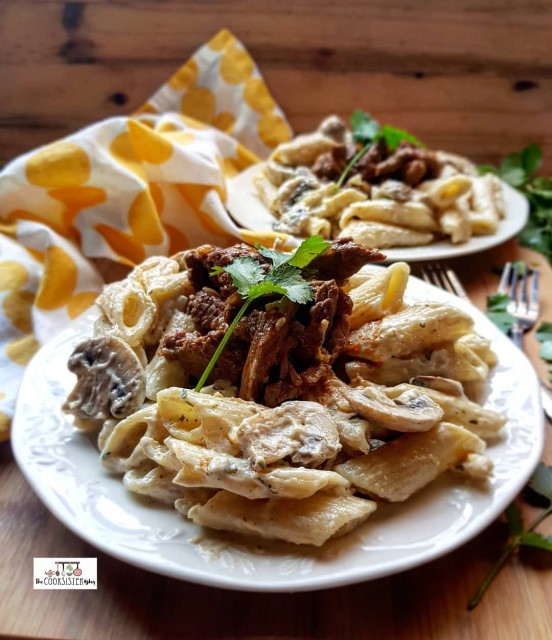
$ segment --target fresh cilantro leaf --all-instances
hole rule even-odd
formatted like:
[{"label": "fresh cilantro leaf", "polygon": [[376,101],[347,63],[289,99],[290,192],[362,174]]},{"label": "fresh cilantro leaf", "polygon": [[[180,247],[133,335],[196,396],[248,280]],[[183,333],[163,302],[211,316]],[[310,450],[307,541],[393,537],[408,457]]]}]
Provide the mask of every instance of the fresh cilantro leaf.
[{"label": "fresh cilantro leaf", "polygon": [[507,508],[505,513],[509,528],[512,535],[516,535],[520,534],[523,530],[524,523],[521,511],[515,503],[511,503]]},{"label": "fresh cilantro leaf", "polygon": [[318,236],[312,236],[302,241],[291,257],[288,262],[292,266],[297,267],[301,269],[309,265],[312,261],[326,250],[331,244],[331,243]]},{"label": "fresh cilantro leaf", "polygon": [[282,295],[286,295],[286,290],[281,286],[266,280],[252,286],[248,293],[248,297],[253,300],[266,295],[277,294]]},{"label": "fresh cilantro leaf", "polygon": [[542,343],[539,352],[540,358],[548,362],[552,362],[552,340],[548,340],[543,342]]},{"label": "fresh cilantro leaf", "polygon": [[499,172],[497,168],[495,166],[491,165],[478,165],[477,168],[480,175],[485,175],[483,174],[491,173],[497,175]]},{"label": "fresh cilantro leaf", "polygon": [[216,276],[221,274],[225,272],[223,267],[217,265],[216,267],[215,265],[209,273],[210,276]]},{"label": "fresh cilantro leaf", "polygon": [[524,148],[521,153],[521,164],[526,174],[530,176],[536,172],[540,168],[542,161],[542,151],[540,145],[532,144]]},{"label": "fresh cilantro leaf", "polygon": [[255,259],[250,256],[236,258],[231,264],[223,268],[232,278],[233,283],[239,294],[243,297],[247,296],[251,287],[261,281],[265,277],[265,272],[262,266]]},{"label": "fresh cilantro leaf", "polygon": [[273,249],[266,248],[259,244],[255,246],[259,252],[262,256],[272,261],[273,268],[277,268],[282,265],[290,261],[292,254],[280,252]]},{"label": "fresh cilantro leaf", "polygon": [[489,318],[499,329],[505,333],[511,330],[512,327],[515,322],[515,318],[506,310],[509,302],[509,298],[507,295],[498,293],[487,296],[487,312],[486,314]]},{"label": "fresh cilantro leaf", "polygon": [[546,498],[552,503],[552,467],[546,465],[540,462],[529,482],[529,487],[538,494]]},{"label": "fresh cilantro leaf", "polygon": [[389,149],[394,150],[399,146],[400,142],[406,141],[418,146],[425,148],[425,146],[417,137],[402,129],[393,127],[389,125],[384,125],[377,134],[376,139],[384,139]]},{"label": "fresh cilantro leaf", "polygon": [[487,297],[487,311],[499,312],[506,311],[509,301],[509,296],[505,294],[495,293]]},{"label": "fresh cilantro leaf", "polygon": [[520,543],[525,546],[529,546],[544,549],[548,551],[552,551],[552,536],[544,536],[538,532],[532,531],[525,531],[520,536]]},{"label": "fresh cilantro leaf", "polygon": [[520,169],[523,171],[521,156],[521,153],[510,153],[500,164],[499,169],[501,174],[509,171],[515,169]]},{"label": "fresh cilantro leaf", "polygon": [[512,168],[507,170],[501,170],[500,175],[503,180],[509,184],[514,187],[519,187],[523,186],[526,181],[527,176],[522,168]]},{"label": "fresh cilantro leaf", "polygon": [[552,178],[542,176],[538,176],[540,177],[535,178],[531,183],[527,185],[527,189],[533,194],[547,201],[552,201]]},{"label": "fresh cilantro leaf", "polygon": [[285,264],[301,268],[308,266],[312,260],[322,253],[332,244],[319,236],[312,236],[302,241],[293,253],[283,253],[272,249],[268,249],[260,245],[255,245],[261,255],[271,260],[273,265],[274,271]]},{"label": "fresh cilantro leaf", "polygon": [[268,273],[266,280],[271,283],[282,288],[286,296],[293,302],[301,304],[305,304],[313,299],[313,290],[309,283],[302,278],[300,269],[289,265],[284,265]]},{"label": "fresh cilantro leaf", "polygon": [[543,322],[537,329],[535,336],[540,342],[544,342],[552,339],[552,322]]},{"label": "fresh cilantro leaf", "polygon": [[375,138],[380,129],[379,123],[368,114],[362,110],[358,109],[351,114],[350,122],[354,140],[364,144],[374,141]]}]

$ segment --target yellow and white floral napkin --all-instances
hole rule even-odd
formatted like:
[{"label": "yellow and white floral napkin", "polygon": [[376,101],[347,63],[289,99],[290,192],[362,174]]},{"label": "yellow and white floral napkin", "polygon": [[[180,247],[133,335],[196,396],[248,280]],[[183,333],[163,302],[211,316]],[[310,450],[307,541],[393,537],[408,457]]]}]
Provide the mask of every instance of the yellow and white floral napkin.
[{"label": "yellow and white floral napkin", "polygon": [[38,348],[92,304],[104,281],[90,258],[107,258],[130,267],[153,255],[167,255],[208,241],[224,245],[250,237],[236,226],[225,210],[226,179],[267,155],[273,147],[291,136],[290,128],[247,51],[232,34],[224,29],[201,49],[132,117],[116,117],[94,124],[64,139],[21,156],[5,167],[0,176],[0,439],[7,439],[17,391],[24,367]]}]

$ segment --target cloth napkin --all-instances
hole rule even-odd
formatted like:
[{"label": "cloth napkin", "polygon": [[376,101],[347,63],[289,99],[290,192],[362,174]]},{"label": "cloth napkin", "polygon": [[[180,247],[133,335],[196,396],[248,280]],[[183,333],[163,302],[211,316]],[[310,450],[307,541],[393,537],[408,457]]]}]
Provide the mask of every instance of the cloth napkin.
[{"label": "cloth napkin", "polygon": [[96,123],[70,136],[15,159],[0,174],[0,440],[8,438],[16,395],[24,368],[38,348],[92,305],[104,282],[94,259],[107,259],[131,267],[153,255],[167,255],[208,242],[226,246],[238,240],[252,241],[255,235],[239,229],[225,210],[226,180],[267,155],[277,144],[292,137],[290,127],[245,48],[231,33],[224,29],[192,56],[136,113],[129,117],[115,117]]}]

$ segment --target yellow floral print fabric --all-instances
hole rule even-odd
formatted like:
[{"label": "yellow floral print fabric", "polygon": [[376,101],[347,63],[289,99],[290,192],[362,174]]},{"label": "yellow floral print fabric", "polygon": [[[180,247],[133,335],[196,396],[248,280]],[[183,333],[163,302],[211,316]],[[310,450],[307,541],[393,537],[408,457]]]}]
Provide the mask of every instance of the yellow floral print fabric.
[{"label": "yellow floral print fabric", "polygon": [[17,158],[0,172],[0,439],[7,439],[19,382],[26,365],[37,349],[93,303],[104,282],[92,259],[108,259],[130,267],[153,255],[167,255],[207,242],[225,245],[247,237],[225,212],[226,180],[270,153],[273,147],[292,136],[289,125],[270,93],[249,53],[233,35],[224,29],[198,51],[132,117],[115,117],[92,125],[68,137]]}]

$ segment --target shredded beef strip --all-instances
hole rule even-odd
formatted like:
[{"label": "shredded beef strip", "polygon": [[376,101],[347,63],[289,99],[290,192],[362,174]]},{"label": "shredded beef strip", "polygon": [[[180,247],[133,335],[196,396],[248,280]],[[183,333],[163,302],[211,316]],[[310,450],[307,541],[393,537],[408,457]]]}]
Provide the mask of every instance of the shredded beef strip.
[{"label": "shredded beef strip", "polygon": [[316,275],[317,279],[322,280],[335,280],[338,285],[342,286],[347,280],[351,276],[366,264],[383,260],[386,257],[376,249],[368,249],[356,243],[350,238],[341,238],[333,241],[326,251],[312,261],[309,267]]},{"label": "shredded beef strip", "polygon": [[[224,330],[219,331],[209,331],[206,335],[202,335],[198,332],[189,332],[179,331],[164,337],[162,345],[161,354],[170,360],[179,360],[187,374],[199,379],[205,370],[210,360],[225,334]],[[249,347],[247,343],[236,340],[232,337],[229,341],[220,357],[209,378],[209,382],[213,382],[218,379],[224,379],[229,381],[233,384],[239,384]]]},{"label": "shredded beef strip", "polygon": [[282,351],[282,346],[286,343],[291,319],[295,310],[293,304],[288,304],[284,311],[276,308],[267,310],[259,315],[252,338],[242,375],[239,394],[241,398],[262,402],[264,388],[269,381],[270,374]]},{"label": "shredded beef strip", "polygon": [[224,301],[217,292],[210,288],[204,288],[199,291],[190,298],[187,309],[187,312],[192,318],[202,333],[214,330],[219,330],[226,331],[228,325],[225,319],[226,306]]}]

